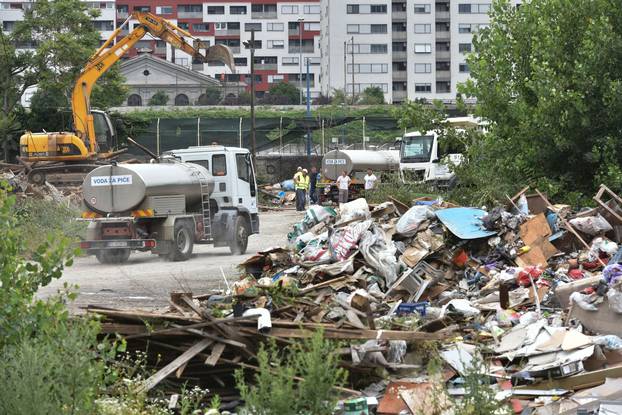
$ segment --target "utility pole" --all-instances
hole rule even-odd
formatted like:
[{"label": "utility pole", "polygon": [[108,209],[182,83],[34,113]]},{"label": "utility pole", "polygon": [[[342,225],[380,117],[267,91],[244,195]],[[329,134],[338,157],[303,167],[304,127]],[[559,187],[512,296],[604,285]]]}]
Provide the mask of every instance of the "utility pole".
[{"label": "utility pole", "polygon": [[306,145],[307,149],[307,157],[310,158],[311,156],[311,149],[312,145],[311,140],[310,124],[312,119],[311,116],[311,110],[310,87],[310,67],[309,58],[306,58],[306,106],[307,128],[307,141]]},{"label": "utility pole", "polygon": [[355,77],[354,56],[354,38],[352,35],[351,42],[351,55],[352,75],[352,105],[355,105]]},{"label": "utility pole", "polygon": [[256,136],[255,132],[256,128],[255,109],[255,68],[254,64],[255,50],[255,31],[254,28],[251,32],[251,37],[250,42],[243,42],[245,46],[250,49],[250,58],[251,94],[250,104],[251,122],[251,151],[253,162],[255,162],[256,156]]},{"label": "utility pole", "polygon": [[303,30],[304,18],[298,18],[299,41],[299,104],[302,105],[303,103],[303,85],[302,81],[303,67],[302,55],[303,57],[302,46],[302,38]]},{"label": "utility pole", "polygon": [[343,90],[344,96],[344,105],[347,106],[348,104],[347,100],[348,102],[347,95],[348,97],[347,90],[347,41],[344,41],[344,50],[343,54],[344,58],[344,65],[343,70],[344,68],[344,86]]}]

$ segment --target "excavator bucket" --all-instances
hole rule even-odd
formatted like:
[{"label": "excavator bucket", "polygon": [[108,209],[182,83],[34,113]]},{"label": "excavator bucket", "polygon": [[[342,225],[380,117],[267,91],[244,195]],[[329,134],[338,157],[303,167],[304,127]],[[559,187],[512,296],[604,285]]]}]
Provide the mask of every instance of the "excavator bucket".
[{"label": "excavator bucket", "polygon": [[210,47],[206,50],[205,61],[208,62],[212,62],[216,61],[221,62],[228,66],[233,73],[235,73],[235,67],[233,55],[229,47],[224,45],[218,44]]}]

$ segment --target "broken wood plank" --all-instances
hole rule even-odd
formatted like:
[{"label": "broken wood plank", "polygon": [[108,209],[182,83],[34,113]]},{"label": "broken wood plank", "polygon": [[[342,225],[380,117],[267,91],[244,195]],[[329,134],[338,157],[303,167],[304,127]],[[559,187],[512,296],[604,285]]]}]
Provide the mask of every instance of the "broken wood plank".
[{"label": "broken wood plank", "polygon": [[[378,330],[370,330],[366,329],[362,330],[338,329],[324,329],[324,338],[351,340],[367,340],[371,339],[384,340],[426,341],[431,340],[440,340],[449,336],[451,333],[431,333],[412,331]],[[277,337],[294,338],[307,338],[313,336],[314,330],[276,327],[272,326],[270,334]]]},{"label": "broken wood plank", "polygon": [[156,319],[171,320],[189,322],[197,322],[202,320],[192,317],[185,317],[174,314],[158,313],[143,311],[130,311],[114,310],[102,308],[89,307],[87,307],[87,312],[99,314],[104,316],[117,317],[123,319],[137,320],[142,321],[146,319]]},{"label": "broken wood plank", "polygon": [[143,393],[149,391],[164,379],[174,372],[180,367],[189,361],[214,342],[209,339],[203,339],[196,343],[181,355],[139,385],[136,390],[136,393]]},{"label": "broken wood plank", "polygon": [[208,339],[240,348],[244,349],[248,346],[244,343],[224,338],[214,335],[205,332],[197,329],[190,329],[183,326],[184,325],[173,324],[174,327],[205,338]]},{"label": "broken wood plank", "polygon": [[[172,334],[177,335],[184,332],[177,328],[156,329],[158,330],[149,331],[145,326],[131,325],[127,326],[134,326],[143,328],[142,332],[140,331],[135,334],[130,334],[137,330],[131,328],[128,332],[122,331],[118,331],[118,333],[124,335],[129,333],[130,335],[125,336],[126,340],[144,337],[149,337],[159,335],[165,335]],[[258,315],[253,316],[247,316],[224,319],[214,319],[210,321],[206,321],[199,323],[184,326],[184,328],[191,328],[195,329],[218,325],[258,320]],[[123,329],[124,328],[122,324],[113,324],[119,326]],[[103,323],[104,326],[113,323]]]},{"label": "broken wood plank", "polygon": [[214,345],[214,346],[209,357],[206,359],[205,364],[209,366],[215,366],[218,361],[220,358],[226,347],[224,343],[218,343]]}]

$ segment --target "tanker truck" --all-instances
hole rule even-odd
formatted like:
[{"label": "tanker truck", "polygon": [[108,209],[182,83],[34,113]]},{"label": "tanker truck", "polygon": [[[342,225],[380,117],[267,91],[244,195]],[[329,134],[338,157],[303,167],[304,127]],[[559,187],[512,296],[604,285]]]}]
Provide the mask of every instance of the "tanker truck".
[{"label": "tanker truck", "polygon": [[232,254],[242,254],[246,252],[249,235],[259,233],[259,222],[257,206],[255,174],[249,150],[215,145],[169,151],[150,164],[115,164],[102,166],[90,172],[82,183],[84,209],[82,220],[88,221],[87,238],[79,245],[89,254],[94,254],[100,263],[123,263],[129,259],[131,251],[148,251],[172,261],[185,261],[191,257],[194,244],[211,244],[216,247],[228,246]]},{"label": "tanker truck", "polygon": [[399,150],[333,150],[326,153],[322,160],[321,179],[317,186],[320,191],[320,201],[323,202],[328,200],[336,202],[338,199],[338,190],[334,183],[338,176],[344,171],[351,177],[352,181],[350,186],[349,197],[350,200],[358,198],[364,188],[364,176],[366,175],[367,169],[371,169],[380,180],[383,173],[398,172],[400,165],[400,157]]}]

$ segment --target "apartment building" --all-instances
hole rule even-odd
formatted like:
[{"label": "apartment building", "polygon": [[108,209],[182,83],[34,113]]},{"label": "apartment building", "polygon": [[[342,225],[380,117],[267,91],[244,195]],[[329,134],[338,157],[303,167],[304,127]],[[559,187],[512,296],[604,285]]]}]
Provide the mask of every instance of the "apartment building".
[{"label": "apartment building", "polygon": [[[345,89],[349,93],[359,93],[369,86],[376,86],[384,90],[386,102],[398,103],[408,99],[439,99],[449,103],[455,102],[458,84],[468,79],[469,69],[466,63],[466,54],[472,51],[472,35],[489,24],[490,0],[345,0],[341,1],[321,0],[321,92],[328,95],[335,89]],[[521,2],[512,0],[515,5]]]},{"label": "apartment building", "polygon": [[[133,10],[149,11],[165,17],[203,41],[205,45],[222,44],[229,46],[235,55],[236,73],[232,74],[224,65],[216,63],[199,64],[190,60],[189,55],[173,49],[163,41],[151,39],[141,40],[133,50],[129,51],[128,56],[133,56],[140,52],[147,52],[227,82],[243,82],[250,86],[250,48],[244,45],[250,40],[251,31],[255,30],[255,87],[259,97],[274,83],[287,81],[306,89],[306,65],[308,60],[312,98],[319,94],[320,53],[319,48],[320,20],[319,0],[285,1],[248,0],[244,1],[225,0],[117,0],[117,25],[121,25]],[[129,20],[130,29],[138,22]]]},{"label": "apartment building", "polygon": [[[97,18],[93,19],[93,24],[101,33],[101,38],[102,42],[111,36],[116,27],[115,24],[116,19],[115,0],[110,1],[85,1],[88,7],[100,10],[100,14]],[[0,20],[2,24],[2,31],[7,32],[12,31],[16,23],[24,19],[24,12],[32,7],[34,1],[26,0],[0,0]],[[21,48],[26,49],[32,47],[32,45],[17,45]]]}]

